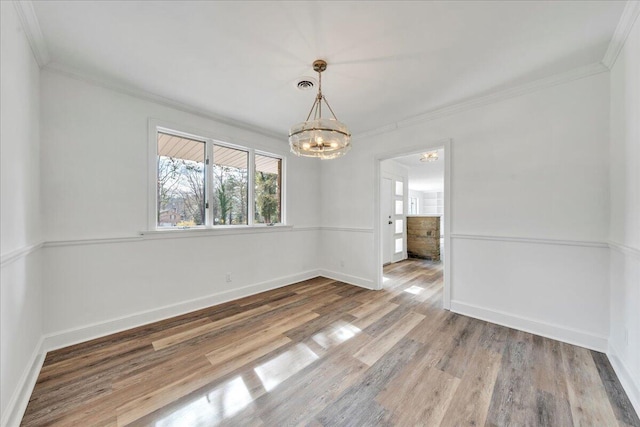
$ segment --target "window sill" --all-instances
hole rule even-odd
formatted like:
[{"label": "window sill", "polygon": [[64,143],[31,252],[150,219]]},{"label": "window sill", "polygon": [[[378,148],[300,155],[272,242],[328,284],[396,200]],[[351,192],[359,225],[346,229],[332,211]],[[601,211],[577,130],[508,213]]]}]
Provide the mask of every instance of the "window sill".
[{"label": "window sill", "polygon": [[160,229],[139,232],[141,236],[146,239],[184,238],[192,237],[218,236],[244,234],[250,234],[275,232],[291,230],[295,227],[291,225],[278,224],[273,226],[263,225],[256,225],[250,226],[246,225],[205,227]]}]

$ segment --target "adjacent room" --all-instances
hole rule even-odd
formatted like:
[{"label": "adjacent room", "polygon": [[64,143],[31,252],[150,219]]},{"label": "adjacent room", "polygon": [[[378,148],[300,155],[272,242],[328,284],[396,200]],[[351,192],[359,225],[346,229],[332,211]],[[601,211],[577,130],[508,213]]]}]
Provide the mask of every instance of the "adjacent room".
[{"label": "adjacent room", "polygon": [[640,1],[62,1],[0,1],[0,426],[214,426],[218,425],[401,426],[640,426]]}]

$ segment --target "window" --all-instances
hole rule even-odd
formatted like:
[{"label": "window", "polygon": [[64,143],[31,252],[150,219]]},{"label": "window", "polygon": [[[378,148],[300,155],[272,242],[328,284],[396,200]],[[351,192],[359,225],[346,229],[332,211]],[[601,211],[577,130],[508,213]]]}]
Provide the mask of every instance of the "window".
[{"label": "window", "polygon": [[403,201],[401,200],[396,200],[395,203],[395,214],[398,215],[402,215],[403,213]]},{"label": "window", "polygon": [[157,227],[181,227],[203,225],[205,218],[205,142],[158,132],[157,187],[158,191],[157,202]]},{"label": "window", "polygon": [[416,197],[412,197],[408,200],[410,200],[410,203],[409,214],[413,214],[414,215],[418,214],[418,198]]},{"label": "window", "polygon": [[398,234],[403,233],[404,229],[403,219],[396,219],[395,222],[395,233]]},{"label": "window", "polygon": [[403,239],[401,238],[396,238],[395,241],[395,253],[399,253],[403,251]]},{"label": "window", "polygon": [[281,222],[281,195],[282,159],[264,155],[256,154],[255,157],[255,222],[271,224]]},{"label": "window", "polygon": [[160,229],[267,224],[271,225],[283,222],[282,205],[283,159],[279,156],[229,144],[155,126],[156,166],[154,178],[156,182],[155,207],[155,227]]},{"label": "window", "polygon": [[213,225],[233,225],[248,224],[248,172],[249,152],[233,148],[226,147],[214,144],[213,149],[213,165],[212,169],[213,177]]},{"label": "window", "polygon": [[396,181],[395,184],[395,195],[398,196],[402,196],[403,194],[403,182],[401,181]]}]

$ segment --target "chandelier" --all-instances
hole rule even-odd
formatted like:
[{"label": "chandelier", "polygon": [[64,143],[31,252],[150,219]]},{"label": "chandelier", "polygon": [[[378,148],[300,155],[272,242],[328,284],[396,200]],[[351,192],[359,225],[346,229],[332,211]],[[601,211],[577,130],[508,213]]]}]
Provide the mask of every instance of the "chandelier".
[{"label": "chandelier", "polygon": [[439,157],[437,151],[430,151],[432,152],[427,152],[422,154],[420,158],[420,161],[425,162],[432,162],[437,161]]},{"label": "chandelier", "polygon": [[[289,141],[291,152],[299,156],[314,157],[325,160],[340,157],[347,153],[351,147],[351,135],[346,125],[337,120],[335,114],[322,93],[322,86],[321,73],[327,69],[327,63],[323,60],[315,60],[312,67],[318,74],[319,87],[317,96],[305,121],[292,126],[289,133]],[[323,100],[333,118],[322,118],[322,104]],[[310,119],[313,113],[313,120]]]}]

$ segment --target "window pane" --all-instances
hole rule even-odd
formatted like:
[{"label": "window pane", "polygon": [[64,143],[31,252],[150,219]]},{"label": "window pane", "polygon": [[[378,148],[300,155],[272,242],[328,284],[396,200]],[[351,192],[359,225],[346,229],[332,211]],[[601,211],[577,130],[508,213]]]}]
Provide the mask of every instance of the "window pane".
[{"label": "window pane", "polygon": [[395,214],[398,215],[402,215],[403,213],[403,201],[401,200],[396,200],[395,203]]},{"label": "window pane", "polygon": [[157,203],[157,227],[186,227],[204,224],[205,216],[205,146],[204,142],[158,132]]},{"label": "window pane", "polygon": [[239,225],[248,223],[248,152],[218,145],[214,145],[213,163],[212,167],[213,175],[213,219],[214,225]]},{"label": "window pane", "polygon": [[403,239],[401,238],[396,238],[395,241],[395,253],[399,253],[403,251]]},{"label": "window pane", "polygon": [[418,198],[410,198],[410,214],[418,214]]},{"label": "window pane", "polygon": [[395,233],[398,234],[403,233],[403,220],[401,219],[397,219],[395,222]]},{"label": "window pane", "polygon": [[400,196],[404,195],[403,194],[403,182],[401,181],[396,181],[395,184],[395,195]]},{"label": "window pane", "polygon": [[281,222],[281,200],[282,178],[282,160],[277,158],[256,154],[255,157],[255,223],[261,223],[272,224]]}]

